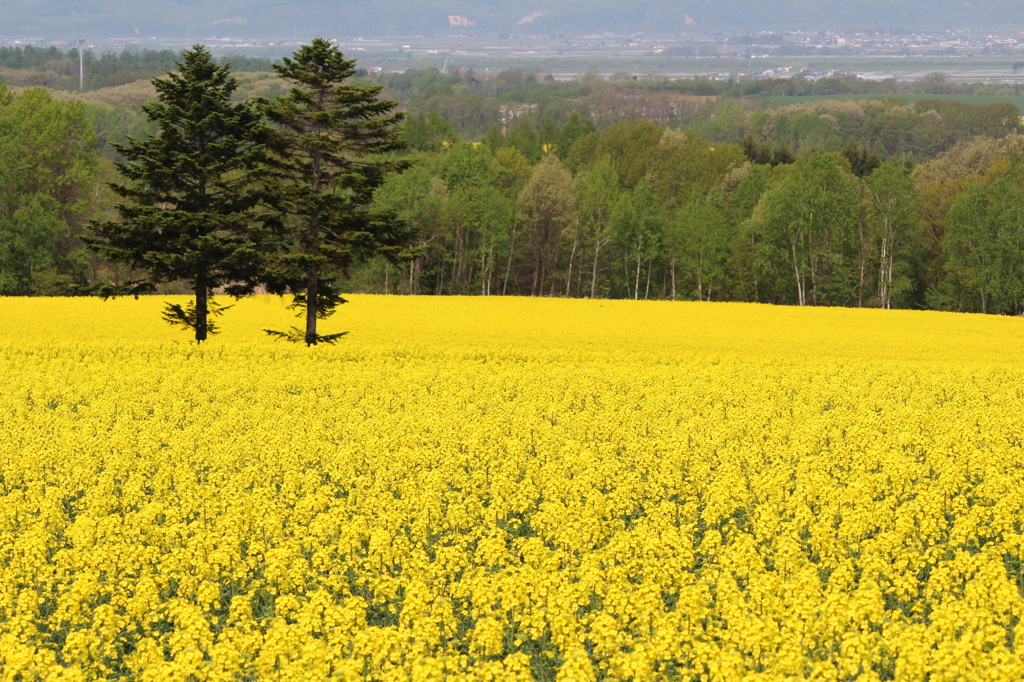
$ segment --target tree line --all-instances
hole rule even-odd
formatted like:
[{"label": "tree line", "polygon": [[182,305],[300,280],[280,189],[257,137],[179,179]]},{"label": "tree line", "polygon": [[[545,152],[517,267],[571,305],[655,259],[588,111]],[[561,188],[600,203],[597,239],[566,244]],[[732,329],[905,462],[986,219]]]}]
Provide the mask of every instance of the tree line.
[{"label": "tree line", "polygon": [[1019,96],[1024,94],[1024,83],[998,84],[951,80],[947,74],[934,72],[912,81],[900,81],[894,78],[871,80],[840,73],[818,78],[810,78],[799,73],[787,76],[761,78],[751,75],[736,74],[726,79],[703,77],[677,78],[655,73],[640,75],[618,72],[605,79],[593,68],[570,80],[557,80],[552,76],[519,69],[501,71],[495,78],[479,78],[473,69],[455,69],[445,73],[432,66],[382,74],[381,81],[388,91],[408,96],[443,93],[462,94],[519,101],[537,101],[545,95],[573,100],[596,90],[627,86],[643,93],[666,92],[678,95],[713,96],[727,98],[864,95],[894,96],[905,95],[939,95]]},{"label": "tree line", "polygon": [[[159,97],[143,107],[152,129],[116,145],[115,167],[95,152],[95,131],[80,102],[55,100],[40,88],[13,95],[0,85],[0,172],[5,173],[0,208],[0,295],[191,291],[192,305],[167,308],[167,319],[205,336],[215,330],[219,305],[210,300],[213,290],[241,296],[257,289],[291,296],[304,325],[267,333],[309,343],[333,340],[316,329],[350,291],[420,294],[572,296],[918,308],[1016,314],[1021,313],[1021,227],[1015,217],[1024,184],[1017,155],[1024,149],[1015,121],[992,108],[937,101],[935,109],[878,101],[821,101],[759,112],[747,110],[725,144],[689,130],[639,120],[603,125],[577,111],[539,120],[534,108],[491,127],[475,141],[465,141],[453,123],[436,112],[412,114],[404,123],[381,85],[357,78],[355,64],[321,40],[274,67],[289,89],[282,96],[238,101],[236,79],[200,47],[185,53],[179,71],[154,81]],[[956,134],[923,158],[859,137],[850,131],[889,130],[913,140],[917,123]]]},{"label": "tree line", "polygon": [[562,159],[549,144],[534,164],[509,135],[479,143],[458,142],[423,158],[408,172],[386,180],[375,204],[404,218],[419,236],[410,263],[370,262],[356,273],[353,287],[379,293],[516,295],[759,302],[779,304],[932,309],[1020,314],[1024,300],[1024,178],[1019,155],[1024,149],[1024,136],[966,140],[932,161],[917,166],[882,160],[870,148],[851,144],[836,152],[816,151],[797,156],[783,148],[752,142],[712,146],[698,135],[640,122],[615,125],[600,133],[583,129]]},{"label": "tree line", "polygon": [[[943,97],[997,92],[989,85],[950,84],[942,74],[933,74],[913,83],[877,82],[848,78],[822,78],[814,82],[799,75],[786,79],[754,79],[732,82],[697,79],[671,80],[662,76],[602,78],[592,71],[568,82],[521,71],[505,71],[492,78],[479,78],[471,69],[444,74],[432,67],[376,77],[387,93],[409,112],[410,145],[428,152],[443,139],[482,139],[495,128],[504,132],[525,122],[536,131],[564,125],[575,115],[602,128],[644,119],[666,127],[691,129],[713,144],[738,143],[748,134],[759,140],[788,145],[793,152],[838,151],[849,142],[871,146],[884,160],[892,156],[919,162],[944,152],[963,139],[979,136],[1001,137],[1021,130],[1020,111],[1012,102],[965,103]],[[823,96],[878,94],[877,98],[836,100],[824,99],[779,105],[775,99],[756,100],[754,96],[774,93]],[[999,89],[1007,97],[1020,93],[1015,85]]]}]

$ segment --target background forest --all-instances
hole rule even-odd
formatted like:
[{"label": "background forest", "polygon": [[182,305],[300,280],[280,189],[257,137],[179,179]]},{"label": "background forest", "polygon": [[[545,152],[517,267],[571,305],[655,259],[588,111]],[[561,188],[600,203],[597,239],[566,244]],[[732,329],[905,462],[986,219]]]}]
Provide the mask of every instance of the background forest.
[{"label": "background forest", "polygon": [[[401,74],[356,77],[359,83],[378,84],[409,113],[404,132],[412,168],[389,179],[376,195],[377,208],[397,212],[418,234],[410,258],[396,265],[380,257],[353,269],[346,290],[384,293],[566,296],[764,302],[781,304],[898,307],[1020,314],[1024,305],[1024,145],[1015,90],[950,82],[938,73],[911,85],[840,78],[719,82],[616,77],[607,80],[590,73],[567,83],[516,70],[485,79],[468,70],[447,74],[428,68]],[[111,218],[114,143],[153,131],[138,107],[155,93],[147,78],[166,67],[167,54],[140,54],[95,70],[85,93],[70,93],[71,54],[38,55],[15,50],[0,53],[5,84],[0,90],[0,295],[74,295],[129,276],[83,247],[89,220]],[[283,87],[262,61],[243,65],[237,98],[278,95]]]}]

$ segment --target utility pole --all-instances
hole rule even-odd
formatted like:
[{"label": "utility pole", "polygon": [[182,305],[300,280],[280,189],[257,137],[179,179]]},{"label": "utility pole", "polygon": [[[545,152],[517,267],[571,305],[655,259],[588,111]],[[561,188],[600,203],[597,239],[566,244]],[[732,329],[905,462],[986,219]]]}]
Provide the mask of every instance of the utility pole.
[{"label": "utility pole", "polygon": [[79,36],[78,41],[79,47],[78,51],[80,71],[80,84],[79,88],[81,92],[84,90],[84,58],[83,54],[84,44],[84,37]]}]

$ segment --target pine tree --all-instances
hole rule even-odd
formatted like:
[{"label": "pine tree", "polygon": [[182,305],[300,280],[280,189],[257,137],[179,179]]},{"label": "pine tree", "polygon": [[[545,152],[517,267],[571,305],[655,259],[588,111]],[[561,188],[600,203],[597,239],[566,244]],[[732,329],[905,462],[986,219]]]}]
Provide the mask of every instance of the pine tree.
[{"label": "pine tree", "polygon": [[377,98],[383,88],[346,83],[355,73],[355,60],[346,60],[341,52],[326,39],[317,38],[274,67],[280,77],[293,85],[287,94],[264,104],[265,115],[277,128],[271,147],[274,160],[274,188],[285,246],[263,271],[270,291],[293,294],[293,306],[304,311],[305,329],[286,332],[266,330],[268,334],[309,345],[334,341],[344,334],[319,335],[316,322],[331,315],[344,300],[338,292],[337,277],[347,277],[350,266],[378,254],[393,260],[401,258],[413,235],[395,215],[369,210],[370,202],[388,173],[404,170],[409,163],[385,156],[406,147],[399,137],[404,114],[392,112],[397,103]]},{"label": "pine tree", "polygon": [[141,279],[100,290],[101,296],[153,290],[156,283],[183,280],[190,283],[196,299],[186,307],[168,304],[163,317],[168,321],[194,330],[197,343],[216,331],[208,317],[224,310],[210,301],[210,292],[219,285],[235,296],[251,292],[258,266],[259,251],[254,209],[262,198],[254,179],[263,167],[269,130],[254,105],[230,101],[239,83],[230,74],[230,65],[217,66],[206,49],[198,45],[183,53],[178,72],[153,79],[158,99],[143,105],[144,114],[159,127],[156,134],[114,146],[125,160],[116,166],[124,181],[110,186],[124,201],[115,206],[120,219],[91,223],[95,237],[87,241],[108,260],[129,266],[143,274]]}]

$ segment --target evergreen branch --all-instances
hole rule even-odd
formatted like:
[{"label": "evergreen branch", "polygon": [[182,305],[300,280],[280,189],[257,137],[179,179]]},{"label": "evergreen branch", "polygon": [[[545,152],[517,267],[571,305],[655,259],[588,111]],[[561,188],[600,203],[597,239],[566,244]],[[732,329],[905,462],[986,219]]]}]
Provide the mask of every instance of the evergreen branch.
[{"label": "evergreen branch", "polygon": [[305,332],[295,327],[291,327],[291,329],[285,332],[266,329],[262,329],[265,333],[277,339],[295,343],[302,341],[305,341]]},{"label": "evergreen branch", "polygon": [[[333,289],[333,282],[329,280],[321,280],[316,295],[316,319],[325,319],[331,316],[335,311],[337,306],[349,302]],[[296,291],[292,297],[292,303],[287,307],[297,311],[297,317],[304,317],[308,301],[306,292]]]},{"label": "evergreen branch", "polygon": [[324,335],[316,334],[316,343],[324,343],[332,345],[350,332],[346,332]]},{"label": "evergreen branch", "polygon": [[[190,301],[185,307],[175,304],[167,303],[162,314],[163,319],[170,324],[194,331],[197,327],[197,310],[194,302]],[[206,329],[208,334],[212,335],[220,332],[216,324],[209,318],[221,316],[224,312],[233,307],[233,305],[221,306],[217,304],[210,298],[207,305],[207,318]]]},{"label": "evergreen branch", "polygon": [[136,300],[140,295],[155,292],[155,288],[152,283],[145,280],[138,280],[118,284],[108,283],[98,283],[82,288],[82,293],[86,295],[94,295],[99,297],[103,300],[114,299],[123,296],[133,296]]},{"label": "evergreen branch", "polygon": [[320,343],[332,345],[350,332],[344,332],[324,335],[314,334],[311,340],[307,337],[306,333],[298,328],[293,326],[290,330],[284,332],[275,330],[263,329],[265,333],[277,339],[294,343],[305,342],[308,346],[322,344]]}]

